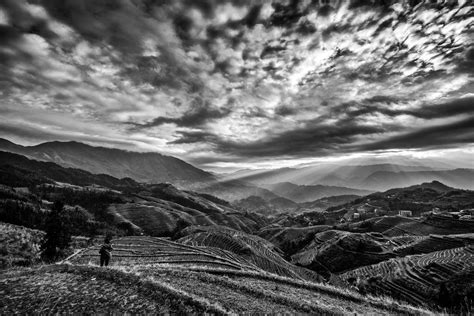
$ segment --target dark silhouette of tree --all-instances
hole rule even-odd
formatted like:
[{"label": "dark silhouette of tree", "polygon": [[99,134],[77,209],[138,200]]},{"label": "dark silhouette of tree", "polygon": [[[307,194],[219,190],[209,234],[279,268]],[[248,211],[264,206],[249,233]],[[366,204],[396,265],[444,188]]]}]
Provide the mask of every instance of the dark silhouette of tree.
[{"label": "dark silhouette of tree", "polygon": [[57,200],[54,204],[45,224],[45,228],[46,234],[42,246],[42,258],[46,261],[51,262],[64,258],[71,241],[71,226],[68,214],[65,210],[63,202]]}]

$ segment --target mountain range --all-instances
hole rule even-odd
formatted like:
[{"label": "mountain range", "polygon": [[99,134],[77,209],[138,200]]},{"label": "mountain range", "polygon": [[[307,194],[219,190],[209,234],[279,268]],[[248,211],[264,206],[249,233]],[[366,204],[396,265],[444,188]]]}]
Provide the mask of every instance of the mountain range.
[{"label": "mountain range", "polygon": [[320,199],[325,197],[345,195],[356,195],[360,196],[367,195],[374,192],[373,191],[365,190],[354,189],[345,187],[329,186],[321,185],[296,185],[287,181],[282,183],[277,183],[263,186],[279,195],[283,197],[299,203],[308,202]]},{"label": "mountain range", "polygon": [[435,169],[429,166],[423,165],[405,165],[389,163],[384,164],[362,165],[348,165],[322,164],[314,166],[297,168],[293,168],[242,170],[229,174],[224,175],[228,179],[237,179],[266,187],[284,182],[289,182],[298,185],[314,185],[337,186],[373,191],[387,190],[391,188],[404,187],[425,182],[439,181],[453,187],[468,189],[474,189],[474,163],[472,168],[443,168]]},{"label": "mountain range", "polygon": [[[229,201],[234,201],[257,195],[273,205],[281,197],[296,203],[308,202],[331,196],[348,195],[356,195],[360,196],[397,187],[404,187],[424,182],[439,181],[453,187],[468,189],[474,189],[474,169],[443,169],[437,170],[425,165],[407,165],[386,163],[367,165],[352,165],[322,164],[297,168],[242,170],[227,175],[216,175],[198,168],[178,158],[150,152],[145,153],[93,146],[77,142],[48,142],[33,146],[23,146],[4,139],[0,139],[0,151],[15,153],[39,161],[52,162],[66,168],[80,169],[95,174],[108,175],[119,179],[128,178],[141,183],[161,183],[168,182],[180,188],[214,195]],[[285,208],[289,201],[285,201]]]},{"label": "mountain range", "polygon": [[64,167],[81,169],[96,174],[107,174],[119,178],[124,178],[128,177],[140,182],[151,183],[171,182],[175,184],[193,182],[204,182],[215,181],[215,177],[209,173],[193,166],[177,158],[150,152],[144,153],[101,147],[97,147],[73,141],[69,142],[60,142],[56,141],[43,143],[35,146],[21,146],[4,139],[0,139],[0,150],[19,154],[40,161],[48,161],[56,163]]}]

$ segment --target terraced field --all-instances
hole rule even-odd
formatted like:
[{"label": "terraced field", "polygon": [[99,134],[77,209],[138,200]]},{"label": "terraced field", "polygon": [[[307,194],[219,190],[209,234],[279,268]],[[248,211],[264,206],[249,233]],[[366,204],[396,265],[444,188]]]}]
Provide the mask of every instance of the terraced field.
[{"label": "terraced field", "polygon": [[[191,267],[209,267],[235,270],[258,271],[265,271],[302,280],[318,280],[320,276],[309,270],[294,266],[286,261],[270,248],[270,244],[264,240],[256,241],[244,233],[230,230],[226,233],[224,228],[220,228],[218,232],[207,233],[206,238],[204,233],[193,234],[185,237],[178,242],[174,242],[166,239],[153,237],[124,237],[113,241],[112,245],[114,249],[111,264],[117,266],[125,265],[130,266],[155,264],[156,265],[175,265]],[[95,246],[80,251],[68,259],[71,262],[79,264],[97,264],[99,260],[99,246]],[[230,232],[241,235],[238,238],[232,237]]]},{"label": "terraced field", "polygon": [[306,267],[327,277],[331,274],[349,270],[363,266],[380,262],[396,256],[387,244],[389,240],[379,233],[355,233],[332,230],[328,230],[323,232],[316,234],[310,243],[291,257],[291,262],[300,266]]},{"label": "terraced field", "polygon": [[385,294],[414,304],[423,306],[429,303],[436,306],[440,297],[441,286],[444,284],[452,283],[459,279],[472,283],[474,276],[474,248],[472,244],[467,246],[431,252],[426,254],[407,256],[402,258],[392,259],[373,265],[363,267],[341,274],[340,277],[344,280],[348,281],[357,279],[361,290],[376,294]]},{"label": "terraced field", "polygon": [[[111,264],[115,266],[131,266],[149,264],[174,264],[182,266],[208,266],[239,270],[245,269],[252,270],[261,270],[249,262],[229,251],[216,248],[204,247],[196,247],[173,242],[164,238],[150,237],[135,237],[124,237],[113,241],[112,245],[114,249]],[[99,261],[99,250],[100,246],[94,246],[80,251],[68,259],[70,262],[80,264],[97,264]]]},{"label": "terraced field", "polygon": [[467,221],[452,219],[441,216],[431,216],[433,217],[419,220],[412,219],[412,221],[399,224],[390,228],[383,232],[384,235],[389,236],[415,235],[416,236],[427,236],[431,234],[441,235],[468,234],[474,232],[474,221]]},{"label": "terraced field", "polygon": [[330,229],[331,227],[327,225],[316,225],[318,226],[298,227],[292,227],[272,226],[266,227],[261,229],[258,234],[260,237],[264,238],[280,248],[282,250],[288,255],[292,255],[293,254],[306,245],[312,240],[315,234],[325,231]]},{"label": "terraced field", "polygon": [[109,213],[113,215],[118,222],[130,223],[137,231],[143,231],[146,235],[157,236],[171,236],[177,229],[180,222],[190,225],[222,225],[247,232],[251,232],[257,228],[258,224],[255,220],[227,207],[217,205],[202,198],[198,202],[190,196],[185,196],[190,200],[178,200],[181,204],[152,197],[139,196],[141,197],[135,197],[133,202],[122,204],[114,204],[109,207]]},{"label": "terraced field", "polygon": [[108,269],[91,266],[63,264],[30,269],[18,270],[0,274],[0,292],[2,296],[0,303],[0,314],[23,314],[42,313],[77,314],[104,313],[151,314],[166,313],[179,314],[190,313],[223,315],[240,313],[317,314],[333,315],[350,314],[387,314],[430,315],[430,311],[399,304],[361,296],[357,294],[315,283],[297,281],[264,273],[207,268],[168,267],[160,265],[138,265],[130,268],[117,266]]},{"label": "terraced field", "polygon": [[322,279],[319,275],[310,270],[293,265],[283,259],[277,248],[271,243],[257,236],[246,234],[242,232],[222,227],[201,227],[193,231],[191,229],[190,234],[178,240],[181,243],[196,246],[202,246],[216,248],[230,251],[246,261],[264,271],[280,275],[297,279],[317,281]]},{"label": "terraced field", "polygon": [[474,233],[469,234],[449,235],[435,235],[410,237],[404,237],[392,238],[391,240],[395,246],[393,249],[394,253],[401,257],[406,255],[415,254],[420,254],[449,249],[462,247],[474,244]]}]

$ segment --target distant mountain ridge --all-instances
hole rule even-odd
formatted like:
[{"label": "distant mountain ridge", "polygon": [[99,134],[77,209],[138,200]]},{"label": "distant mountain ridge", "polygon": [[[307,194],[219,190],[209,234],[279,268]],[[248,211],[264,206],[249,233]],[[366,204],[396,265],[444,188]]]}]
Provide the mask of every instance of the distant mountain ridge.
[{"label": "distant mountain ridge", "polygon": [[[4,139],[0,139],[0,151],[20,155],[19,159],[27,158],[37,161],[29,163],[46,162],[53,163],[65,168],[74,168],[79,173],[86,171],[94,175],[102,175],[120,179],[127,178],[136,182],[149,183],[160,183],[169,182],[183,189],[214,195],[229,201],[245,198],[249,196],[256,195],[269,199],[274,199],[280,197],[268,190],[260,188],[252,184],[239,181],[221,181],[212,174],[195,167],[177,158],[156,153],[141,153],[101,147],[96,147],[76,142],[49,142],[34,146],[21,146]],[[16,160],[8,158],[11,162]]]},{"label": "distant mountain ridge", "polygon": [[289,182],[299,185],[317,185],[336,186],[374,191],[386,190],[399,187],[405,187],[425,182],[439,181],[453,187],[468,189],[474,189],[474,163],[473,169],[459,168],[448,169],[444,168],[438,170],[428,166],[403,165],[384,163],[385,164],[362,165],[350,165],[322,164],[309,167],[295,168],[285,168],[270,170],[261,169],[253,170],[240,170],[234,173],[225,175],[226,178],[237,179],[258,185],[263,185],[267,187],[278,183]]},{"label": "distant mountain ridge", "polygon": [[150,152],[142,153],[110,148],[92,146],[77,142],[60,142],[56,141],[43,143],[35,146],[21,146],[4,139],[0,139],[0,150],[6,151],[26,156],[36,160],[54,162],[64,167],[81,169],[96,174],[108,174],[117,178],[124,178],[128,177],[140,182],[153,183],[171,182],[177,184],[189,182],[202,182],[215,181],[215,177],[211,174],[205,171],[195,167],[175,157]]},{"label": "distant mountain ridge", "polygon": [[283,182],[270,185],[266,185],[265,187],[277,194],[281,196],[291,200],[299,203],[308,202],[314,201],[325,197],[345,195],[355,195],[362,196],[370,194],[375,191],[354,189],[350,188],[333,186],[317,185],[298,185],[288,182]]}]

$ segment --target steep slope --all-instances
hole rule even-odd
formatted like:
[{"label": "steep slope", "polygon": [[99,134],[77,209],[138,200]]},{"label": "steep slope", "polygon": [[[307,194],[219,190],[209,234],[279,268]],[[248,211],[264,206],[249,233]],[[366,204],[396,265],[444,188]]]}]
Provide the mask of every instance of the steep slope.
[{"label": "steep slope", "polygon": [[141,182],[157,183],[164,182],[168,182],[179,183],[180,181],[189,182],[202,182],[215,180],[214,176],[183,161],[174,157],[162,155],[157,153],[143,153],[127,151],[109,148],[92,146],[76,142],[50,142],[44,143],[34,146],[22,146],[14,144],[6,140],[0,141],[0,150],[2,150],[24,155],[37,160],[54,162],[64,167],[82,169],[95,174],[108,174],[118,178],[124,178],[129,177]]},{"label": "steep slope", "polygon": [[138,183],[131,179],[118,179],[108,175],[102,174],[94,174],[80,169],[70,168],[65,168],[55,163],[31,160],[21,155],[0,151],[0,183],[13,186],[25,186],[45,183],[60,182],[83,186],[94,185],[98,185],[111,188],[122,188],[137,187]]},{"label": "steep slope", "polygon": [[356,195],[360,196],[367,195],[373,192],[373,191],[354,189],[343,187],[339,187],[319,185],[297,185],[287,182],[282,183],[278,183],[270,185],[266,185],[266,187],[274,192],[279,195],[286,198],[299,203],[313,201],[325,197],[335,196],[342,195]]}]

